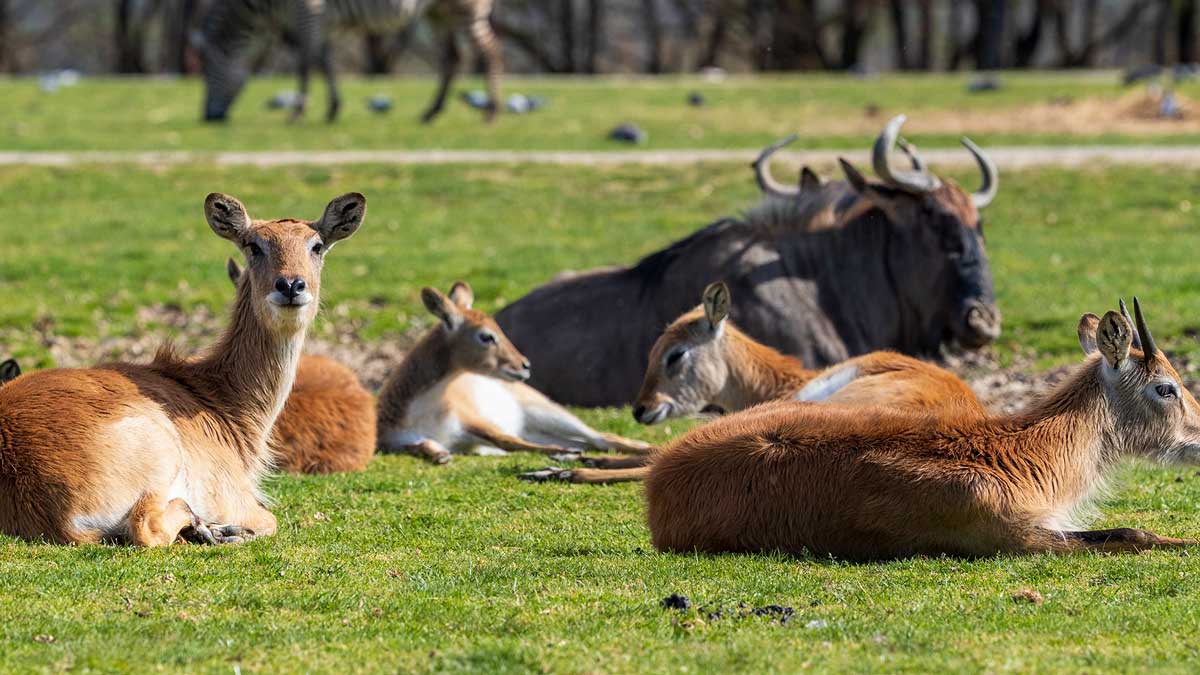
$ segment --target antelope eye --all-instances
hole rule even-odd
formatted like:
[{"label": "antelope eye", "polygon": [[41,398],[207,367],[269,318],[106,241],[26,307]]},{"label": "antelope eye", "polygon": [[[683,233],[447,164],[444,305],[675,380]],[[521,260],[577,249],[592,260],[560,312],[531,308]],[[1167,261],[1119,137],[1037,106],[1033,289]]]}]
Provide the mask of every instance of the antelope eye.
[{"label": "antelope eye", "polygon": [[1156,386],[1155,390],[1158,395],[1164,399],[1176,399],[1178,394],[1174,385],[1164,383]]},{"label": "antelope eye", "polygon": [[324,251],[324,247],[322,242],[318,241],[319,242],[315,242],[311,248],[311,253],[319,255]]},{"label": "antelope eye", "polygon": [[254,243],[250,243],[246,247],[250,255],[255,258],[259,257],[263,255],[263,250],[258,245]]},{"label": "antelope eye", "polygon": [[665,362],[667,367],[671,367],[678,363],[686,353],[687,349],[677,349],[669,353]]},{"label": "antelope eye", "polygon": [[496,344],[496,337],[492,334],[488,332],[481,332],[477,334],[477,338],[481,344],[487,345]]}]

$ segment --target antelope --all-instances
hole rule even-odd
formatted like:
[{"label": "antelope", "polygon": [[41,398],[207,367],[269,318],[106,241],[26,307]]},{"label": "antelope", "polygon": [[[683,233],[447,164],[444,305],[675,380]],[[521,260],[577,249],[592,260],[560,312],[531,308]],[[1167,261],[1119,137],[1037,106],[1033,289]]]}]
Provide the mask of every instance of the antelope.
[{"label": "antelope", "polygon": [[663,551],[778,551],[863,559],[885,559],[919,555],[986,556],[1003,553],[1098,551],[1127,552],[1195,544],[1197,540],[1166,537],[1138,529],[1083,530],[1090,505],[1123,456],[1141,456],[1165,462],[1200,462],[1200,408],[1154,341],[1135,298],[1136,332],[1122,313],[1084,314],[1076,332],[1087,359],[1071,377],[1021,413],[1006,417],[984,418],[908,413],[878,408],[775,402],[730,415],[682,436],[657,455],[646,481],[647,518],[654,546]]},{"label": "antelope", "polygon": [[[376,415],[374,398],[361,384],[352,370],[334,360],[313,354],[305,354],[300,357],[291,393],[272,430],[268,441],[275,469],[291,473],[320,474],[363,471],[373,456],[376,448]],[[227,261],[227,273],[236,288],[243,272],[232,258]]]},{"label": "antelope", "polygon": [[[729,318],[732,297],[725,282],[715,282],[704,289],[701,305],[679,317],[665,330],[652,347],[643,383],[632,411],[635,420],[651,426],[672,418],[712,411],[723,413],[740,411],[765,402],[782,399],[859,406],[885,406],[894,410],[983,417],[986,412],[970,387],[953,373],[926,362],[888,351],[873,352],[823,370],[806,369],[800,359],[782,354],[745,334]],[[520,475],[527,480],[559,480],[581,483],[611,483],[645,479],[652,456],[623,458],[581,458],[592,467],[572,470],[553,467]]]},{"label": "antelope", "polygon": [[557,455],[575,455],[583,449],[649,453],[649,444],[594,430],[563,408],[524,383],[530,375],[530,362],[517,350],[490,316],[473,308],[474,293],[468,284],[456,281],[447,296],[428,286],[421,291],[422,302],[439,321],[412,349],[386,382],[379,397],[378,434],[382,451],[410,453],[437,464],[448,463],[455,452],[474,451],[478,454],[502,454],[509,451],[526,451]]},{"label": "antelope", "polygon": [[252,220],[240,200],[213,192],[203,206],[211,230],[244,251],[247,265],[226,330],[203,355],[182,359],[169,347],[160,349],[150,364],[110,363],[87,369],[51,369],[25,375],[0,388],[0,533],[67,544],[120,540],[145,547],[170,545],[178,535],[207,544],[236,543],[275,533],[278,525],[260,485],[271,464],[267,437],[290,392],[307,330],[319,305],[320,275],[326,251],[358,230],[365,212],[365,197],[355,192],[332,199],[319,220]]}]

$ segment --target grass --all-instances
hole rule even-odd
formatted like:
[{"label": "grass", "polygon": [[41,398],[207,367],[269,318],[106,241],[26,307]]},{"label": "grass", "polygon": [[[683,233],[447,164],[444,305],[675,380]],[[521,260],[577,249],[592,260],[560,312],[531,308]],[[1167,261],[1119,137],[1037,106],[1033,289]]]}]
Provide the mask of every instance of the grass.
[{"label": "grass", "polygon": [[[334,126],[323,123],[324,93],[318,82],[307,119],[297,125],[285,124],[286,112],[264,110],[265,102],[277,91],[295,89],[293,78],[252,79],[238,103],[228,126],[199,124],[203,88],[200,80],[91,79],[52,94],[41,92],[35,79],[0,79],[0,96],[9,112],[0,122],[0,148],[7,150],[359,150],[428,148],[582,150],[625,149],[604,137],[618,122],[635,121],[649,133],[648,149],[757,148],[794,131],[802,134],[797,147],[865,148],[888,116],[902,111],[910,114],[909,137],[925,146],[957,146],[959,131],[944,128],[962,115],[983,115],[1002,123],[969,131],[980,144],[1200,143],[1200,134],[1194,124],[1153,123],[1135,128],[1060,122],[1052,132],[1024,122],[1024,109],[1058,99],[1112,101],[1130,92],[1118,85],[1119,74],[1005,74],[1001,91],[968,94],[969,75],[890,75],[862,79],[833,75],[730,78],[715,84],[698,78],[616,79],[507,78],[505,91],[547,96],[550,108],[530,116],[503,116],[493,125],[481,124],[477,113],[455,99],[432,127],[415,122],[433,92],[432,79],[344,79],[344,117]],[[365,98],[380,93],[393,97],[396,106],[388,116],[368,112]],[[709,104],[701,108],[689,108],[684,101],[690,91],[704,92]],[[1179,93],[1200,99],[1200,84],[1184,83]],[[479,87],[478,80],[463,79],[456,90]],[[1078,116],[1072,108],[1048,118]]]},{"label": "grass", "polygon": [[[513,475],[545,461],[531,455],[504,458],[461,458],[441,469],[406,458],[379,458],[365,474],[272,480],[282,530],[271,538],[240,547],[138,551],[115,547],[61,548],[0,539],[0,671],[161,669],[187,672],[360,670],[364,672],[457,671],[624,671],[967,670],[1123,671],[1197,668],[1200,564],[1184,554],[1158,552],[1140,556],[1006,557],[977,561],[919,559],[869,566],[771,556],[658,555],[648,544],[638,486],[523,485]],[[161,170],[113,167],[0,168],[0,192],[8,196],[0,254],[1,320],[8,349],[28,364],[52,365],[53,353],[29,325],[67,336],[119,335],[139,330],[135,308],[164,301],[220,311],[231,295],[221,263],[233,251],[204,226],[199,203],[207,190],[232,191],[260,216],[316,216],[331,195],[362,189],[371,202],[362,232],[332,253],[325,274],[325,333],[335,321],[355,322],[365,340],[393,339],[428,322],[416,299],[420,285],[471,279],[484,308],[493,309],[560,270],[629,261],[755,199],[748,173],[742,166],[712,164],[674,168],[578,168],[486,166],[288,168],[266,170],[199,165]],[[1192,356],[1199,301],[1194,291],[1194,172],[1113,168],[1086,172],[1043,170],[1005,173],[1002,195],[988,211],[987,234],[1006,331],[997,350],[1006,358],[1029,348],[1046,363],[1075,361],[1074,323],[1081,311],[1110,308],[1118,295],[1141,294],[1160,344]],[[1100,526],[1138,526],[1180,536],[1200,533],[1200,480],[1193,471],[1134,466],[1106,507]],[[658,601],[676,591],[703,605],[792,605],[797,613],[787,624],[756,616],[710,619],[701,612],[664,611]],[[660,442],[682,428],[637,428],[624,410],[598,410],[584,415],[601,428]],[[1026,586],[1046,597],[1040,607],[1010,599]]]}]

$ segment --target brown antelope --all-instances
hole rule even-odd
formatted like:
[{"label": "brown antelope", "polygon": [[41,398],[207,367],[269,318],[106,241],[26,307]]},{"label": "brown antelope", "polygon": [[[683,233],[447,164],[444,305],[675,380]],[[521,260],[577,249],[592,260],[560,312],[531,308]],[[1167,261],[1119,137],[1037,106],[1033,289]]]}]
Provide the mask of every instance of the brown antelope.
[{"label": "brown antelope", "polygon": [[[376,451],[376,414],[374,398],[362,385],[353,371],[337,361],[318,355],[305,354],[300,357],[292,390],[271,432],[269,441],[275,469],[291,473],[323,474],[364,470]],[[243,272],[232,258],[227,260],[227,273],[236,288]]]},{"label": "brown antelope", "polygon": [[944,417],[847,406],[773,403],[728,416],[682,436],[657,456],[646,481],[649,526],[655,547],[672,551],[779,551],[864,559],[928,555],[984,556],[1005,552],[1133,551],[1198,543],[1134,529],[1081,530],[1089,505],[1123,456],[1141,456],[1165,462],[1200,462],[1200,408],[1164,355],[1157,349],[1135,299],[1136,323],[1142,349],[1132,346],[1135,334],[1127,318],[1112,310],[1101,319],[1086,313],[1078,324],[1079,341],[1088,358],[1074,375],[1022,413],[1002,418]]},{"label": "brown antelope", "polygon": [[[644,424],[657,424],[669,418],[698,414],[705,411],[734,412],[769,401],[784,399],[862,406],[885,406],[893,410],[983,417],[986,412],[969,386],[955,375],[932,364],[892,352],[882,351],[860,356],[824,370],[807,370],[799,359],[782,354],[745,334],[728,318],[731,306],[729,289],[722,281],[708,285],[702,296],[702,305],[682,315],[665,330],[652,347],[642,387],[632,411],[635,419]],[[560,480],[582,483],[605,483],[641,480],[647,475],[652,456],[625,458],[583,458],[593,468],[567,469],[553,467],[521,475],[526,480]]]},{"label": "brown antelope", "polygon": [[456,282],[447,296],[432,288],[422,289],[423,304],[441,322],[419,341],[388,380],[379,396],[378,435],[383,451],[411,453],[439,464],[449,462],[452,452],[475,451],[479,454],[496,454],[512,450],[573,455],[584,449],[648,453],[652,448],[645,443],[593,430],[565,409],[524,383],[530,375],[530,365],[489,315],[472,308],[473,292],[466,283]]},{"label": "brown antelope", "polygon": [[227,195],[209,194],[204,209],[210,228],[243,251],[247,260],[246,278],[239,284],[230,324],[215,344],[204,354],[186,360],[163,348],[149,364],[112,363],[89,369],[52,369],[25,375],[0,388],[0,530],[8,535],[67,543],[121,539],[140,546],[170,545],[183,530],[191,538],[209,543],[232,543],[276,532],[276,518],[266,507],[261,482],[269,467],[268,435],[291,389],[307,330],[318,309],[321,268],[328,248],[357,231],[365,212],[365,198],[354,192],[332,200],[319,220],[251,220],[241,202]]}]

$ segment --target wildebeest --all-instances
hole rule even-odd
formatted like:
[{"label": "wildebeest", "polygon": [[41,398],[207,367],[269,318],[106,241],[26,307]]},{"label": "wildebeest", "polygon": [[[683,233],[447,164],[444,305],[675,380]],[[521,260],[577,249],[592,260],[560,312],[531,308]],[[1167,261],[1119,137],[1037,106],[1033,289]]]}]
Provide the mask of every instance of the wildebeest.
[{"label": "wildebeest", "polygon": [[952,340],[967,348],[979,348],[999,336],[1000,323],[978,210],[992,201],[998,189],[996,166],[970,139],[962,139],[983,173],[983,188],[973,194],[928,172],[916,154],[910,155],[911,169],[894,168],[888,161],[905,117],[892,119],[874,143],[873,166],[881,180],[867,181],[848,161],[840,161],[847,180],[821,183],[810,173],[801,179],[802,189],[787,190],[769,177],[764,159],[782,143],[767,149],[756,166],[766,199],[743,216],[721,219],[630,266],[591,271],[551,281],[502,310],[495,318],[520,350],[539,355],[531,384],[558,401],[579,405],[618,405],[628,403],[637,391],[650,348],[663,327],[689,308],[706,284],[723,279],[739,300],[732,317],[750,336],[788,354],[799,356],[809,367],[821,367],[876,350],[889,349],[916,356],[936,355],[943,342]]}]

